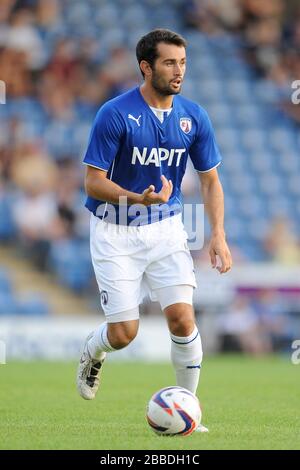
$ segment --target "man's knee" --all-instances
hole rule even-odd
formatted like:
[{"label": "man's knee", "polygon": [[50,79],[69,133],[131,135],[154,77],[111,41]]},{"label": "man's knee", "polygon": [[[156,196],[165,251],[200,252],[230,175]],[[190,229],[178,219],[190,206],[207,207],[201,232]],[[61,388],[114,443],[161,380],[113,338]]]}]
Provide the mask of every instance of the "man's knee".
[{"label": "man's knee", "polygon": [[137,335],[139,322],[136,319],[131,321],[122,322],[116,323],[108,323],[108,338],[109,342],[114,349],[121,349],[129,345]]},{"label": "man's knee", "polygon": [[185,337],[190,335],[193,331],[195,327],[195,319],[193,307],[190,305],[182,303],[178,303],[165,308],[165,312],[168,323],[169,329],[172,334],[176,336],[180,336]]}]

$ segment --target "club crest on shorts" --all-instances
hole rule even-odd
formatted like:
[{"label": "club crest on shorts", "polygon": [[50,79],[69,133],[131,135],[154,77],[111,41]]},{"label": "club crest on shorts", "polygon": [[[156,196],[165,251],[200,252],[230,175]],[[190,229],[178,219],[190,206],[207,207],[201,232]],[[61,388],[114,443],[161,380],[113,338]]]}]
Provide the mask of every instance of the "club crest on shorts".
[{"label": "club crest on shorts", "polygon": [[107,291],[104,291],[104,290],[100,292],[100,296],[101,304],[103,305],[107,305],[108,301],[108,295]]},{"label": "club crest on shorts", "polygon": [[183,132],[187,134],[191,131],[192,126],[192,122],[191,118],[183,117],[184,118],[180,118],[180,127]]}]

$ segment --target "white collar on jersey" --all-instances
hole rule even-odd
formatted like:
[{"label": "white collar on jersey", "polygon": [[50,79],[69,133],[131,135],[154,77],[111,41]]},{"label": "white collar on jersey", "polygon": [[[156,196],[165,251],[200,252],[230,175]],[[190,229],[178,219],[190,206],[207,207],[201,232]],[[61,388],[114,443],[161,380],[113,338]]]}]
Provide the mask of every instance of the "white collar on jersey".
[{"label": "white collar on jersey", "polygon": [[165,109],[155,108],[151,106],[149,106],[152,111],[157,117],[161,122],[162,124],[164,120],[171,112],[172,110],[172,108]]}]

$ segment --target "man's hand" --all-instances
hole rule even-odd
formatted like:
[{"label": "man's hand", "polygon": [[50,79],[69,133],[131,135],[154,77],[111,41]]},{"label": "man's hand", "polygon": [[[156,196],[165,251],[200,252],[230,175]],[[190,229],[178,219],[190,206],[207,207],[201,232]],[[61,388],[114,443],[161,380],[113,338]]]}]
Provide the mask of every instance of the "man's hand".
[{"label": "man's hand", "polygon": [[[211,260],[212,267],[217,269],[220,274],[228,272],[232,266],[232,259],[231,254],[225,239],[225,235],[213,235],[210,242],[209,247],[209,252]],[[218,256],[221,262],[221,266],[217,265],[217,258]]]},{"label": "man's hand", "polygon": [[167,180],[167,178],[166,177],[162,175],[161,178],[162,184],[162,188],[159,193],[155,193],[155,188],[152,184],[146,189],[144,190],[142,195],[141,204],[144,204],[146,206],[153,204],[167,203],[172,193],[173,189],[173,185],[171,180]]}]

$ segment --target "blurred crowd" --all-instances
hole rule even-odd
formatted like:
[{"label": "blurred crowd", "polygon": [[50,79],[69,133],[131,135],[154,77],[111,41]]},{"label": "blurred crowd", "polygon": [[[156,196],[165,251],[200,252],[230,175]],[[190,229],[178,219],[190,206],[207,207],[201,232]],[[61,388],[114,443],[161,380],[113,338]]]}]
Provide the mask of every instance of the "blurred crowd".
[{"label": "blurred crowd", "polygon": [[55,0],[0,0],[0,79],[6,84],[6,104],[0,107],[1,136],[0,141],[0,238],[9,240],[17,236],[21,250],[41,269],[50,269],[51,259],[68,240],[86,242],[88,230],[88,211],[84,208],[83,171],[81,161],[92,121],[101,103],[135,84],[137,80],[137,68],[133,56],[125,47],[117,46],[108,51],[101,47],[101,40],[91,37],[66,34],[65,14],[71,11],[66,2]]},{"label": "blurred crowd", "polygon": [[253,289],[253,292],[238,292],[234,299],[217,318],[217,323],[218,345],[220,351],[225,352],[243,352],[251,355],[258,356],[274,352],[284,352],[289,353],[292,341],[298,337],[299,327],[299,305],[297,301],[297,293],[291,294],[285,297],[282,292],[274,289]]},{"label": "blurred crowd", "polygon": [[[88,242],[89,213],[84,207],[85,194],[83,185],[84,171],[81,163],[93,119],[100,105],[104,102],[138,83],[140,76],[131,45],[114,40],[119,28],[113,30],[108,41],[109,25],[105,24],[107,18],[114,22],[115,10],[109,10],[109,1],[91,0],[87,3],[76,0],[0,0],[0,80],[6,84],[6,104],[0,106],[0,243],[13,242],[21,253],[33,262],[38,269],[54,272],[59,282],[78,292],[97,292],[90,261]],[[300,76],[300,6],[298,0],[188,0],[174,3],[177,17],[183,11],[186,25],[210,36],[231,32],[238,40],[241,52],[258,75],[273,81],[281,89]],[[292,336],[290,316],[277,293],[263,292],[251,297],[239,295],[218,318],[218,330],[220,349],[226,351],[243,351],[257,355],[286,348]],[[261,243],[260,248],[265,260],[287,265],[300,264],[300,248],[299,241],[287,219],[279,217],[274,220]],[[199,182],[189,168],[183,187],[188,202],[194,201],[199,192]],[[209,265],[209,253],[205,250],[193,253],[196,265]],[[235,264],[247,259],[241,250],[231,245]],[[284,103],[285,109],[298,120],[297,110]],[[92,14],[94,18],[90,24],[85,18]],[[100,2],[107,16],[101,14]],[[136,3],[136,14],[142,16]]]},{"label": "blurred crowd", "polygon": [[290,97],[292,82],[300,79],[300,5],[298,0],[189,0],[185,7],[187,24],[209,35],[216,35],[228,31],[237,35],[240,39],[242,49],[246,58],[259,74],[275,82],[283,91],[283,97],[281,105],[291,116],[300,122],[300,112],[299,107],[293,106],[289,99],[284,99],[286,89]]},{"label": "blurred crowd", "polygon": [[[0,78],[6,85],[6,104],[0,106],[0,240],[18,239],[20,249],[41,269],[53,269],[60,273],[63,266],[69,266],[64,280],[74,289],[83,286],[85,271],[81,266],[88,266],[88,212],[84,207],[83,169],[81,162],[93,118],[102,103],[139,82],[140,77],[132,50],[120,44],[103,47],[104,36],[91,34],[81,34],[69,25],[80,24],[85,3],[66,0],[0,0]],[[299,66],[300,25],[298,2],[277,0],[221,0],[217,1],[192,0],[183,3],[187,25],[198,28],[208,35],[227,30],[240,35],[248,58],[256,69],[279,83],[300,75]],[[299,242],[284,224],[278,229],[276,221],[267,236],[263,250],[267,259],[288,263],[299,263]],[[184,187],[191,196],[199,193],[189,174]],[[242,254],[233,248],[235,261],[244,259]],[[202,263],[202,255],[196,254],[195,261]],[[94,21],[101,21],[100,15]]]}]

